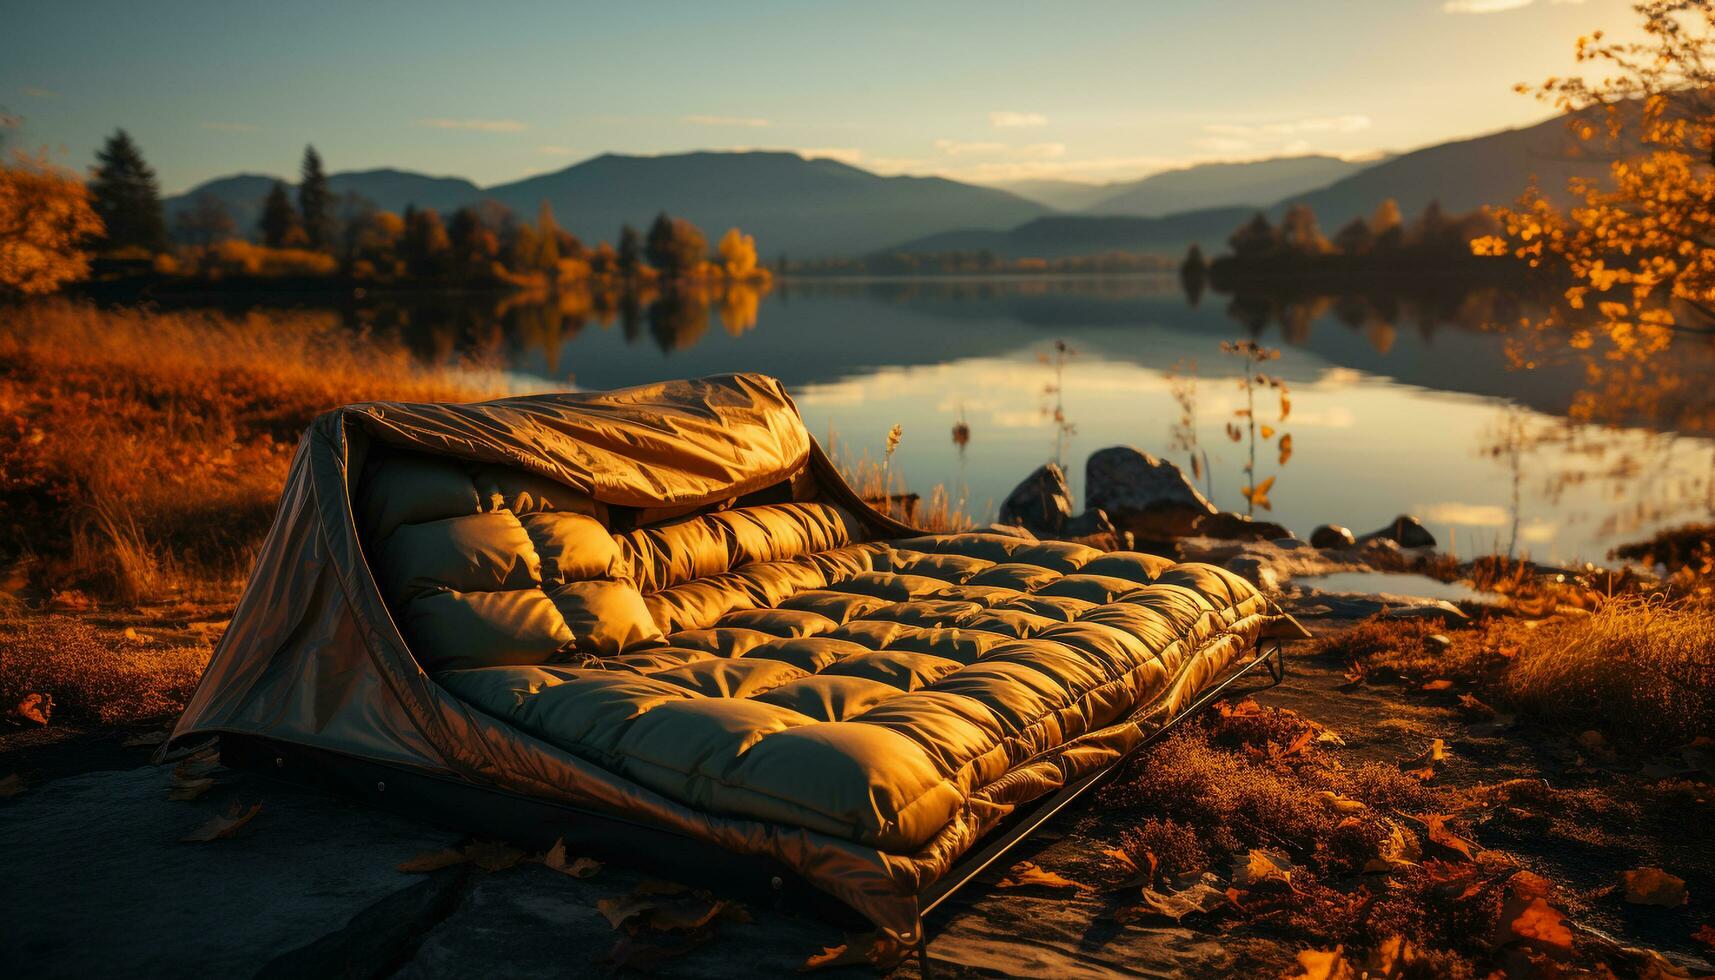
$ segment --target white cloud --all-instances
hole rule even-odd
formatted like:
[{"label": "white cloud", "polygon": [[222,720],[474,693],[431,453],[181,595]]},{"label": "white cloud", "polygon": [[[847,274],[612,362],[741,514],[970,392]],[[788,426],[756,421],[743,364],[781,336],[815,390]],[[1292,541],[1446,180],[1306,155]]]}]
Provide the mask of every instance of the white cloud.
[{"label": "white cloud", "polygon": [[765,128],[771,125],[767,118],[718,115],[692,114],[681,117],[681,122],[694,125],[720,127]]},{"label": "white cloud", "polygon": [[426,118],[418,121],[417,126],[430,128],[498,133],[509,133],[522,132],[528,128],[527,124],[521,121],[510,119],[476,119]]},{"label": "white cloud", "polygon": [[568,156],[575,155],[577,151],[569,147],[554,145],[542,145],[537,147],[538,152],[549,155],[564,156]]},{"label": "white cloud", "polygon": [[1420,506],[1414,509],[1424,514],[1426,521],[1432,524],[1447,524],[1483,527],[1500,527],[1510,523],[1510,516],[1504,508],[1496,505],[1483,505],[1452,501]]},{"label": "white cloud", "polygon": [[990,141],[961,141],[949,139],[936,139],[933,144],[940,153],[950,156],[973,155],[991,155],[1001,153],[1008,148],[1006,143]]},{"label": "white cloud", "polygon": [[1204,131],[1218,137],[1251,138],[1262,136],[1275,137],[1328,133],[1349,134],[1369,129],[1373,122],[1368,116],[1356,114],[1338,116],[1317,117],[1257,124],[1208,124],[1203,127]]},{"label": "white cloud", "polygon": [[253,133],[259,131],[259,127],[254,124],[210,121],[200,123],[201,128],[217,132],[232,133]]},{"label": "white cloud", "polygon": [[1194,140],[1193,145],[1200,149],[1214,153],[1233,153],[1251,151],[1254,145],[1248,140],[1221,136],[1212,136]]},{"label": "white cloud", "polygon": [[1055,142],[1044,142],[1025,145],[1016,149],[1012,155],[1025,159],[1045,160],[1063,157],[1067,151],[1066,144]]},{"label": "white cloud", "polygon": [[992,127],[999,128],[1041,127],[1048,124],[1048,118],[1041,113],[1001,110],[988,113]]}]

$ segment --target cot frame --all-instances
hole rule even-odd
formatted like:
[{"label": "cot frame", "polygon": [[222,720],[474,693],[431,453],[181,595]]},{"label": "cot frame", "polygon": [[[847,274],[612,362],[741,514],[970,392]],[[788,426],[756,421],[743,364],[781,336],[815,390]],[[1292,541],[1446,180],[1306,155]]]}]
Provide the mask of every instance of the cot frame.
[{"label": "cot frame", "polygon": [[[627,817],[511,793],[444,775],[246,734],[225,733],[220,736],[220,759],[225,765],[341,796],[418,820],[428,819],[453,831],[506,840],[539,851],[563,840],[568,852],[614,862],[765,905],[804,911],[845,928],[864,928],[867,919],[771,858],[741,854]],[[1281,639],[1265,638],[1253,650],[1253,657],[1231,668],[1183,710],[1151,730],[1136,746],[1106,766],[1083,775],[1056,792],[1017,810],[915,897],[923,923],[915,939],[925,974],[928,970],[929,917],[1054,818],[1118,774],[1123,764],[1218,700],[1241,681],[1267,673],[1262,689],[1282,683],[1286,671]]]}]

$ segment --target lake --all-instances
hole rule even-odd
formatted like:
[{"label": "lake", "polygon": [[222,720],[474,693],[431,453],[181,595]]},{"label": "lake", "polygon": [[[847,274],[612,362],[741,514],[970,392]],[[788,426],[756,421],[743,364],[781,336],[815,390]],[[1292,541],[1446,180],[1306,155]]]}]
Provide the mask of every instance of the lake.
[{"label": "lake", "polygon": [[[1258,449],[1258,475],[1276,477],[1266,515],[1304,537],[1320,522],[1341,523],[1362,534],[1405,512],[1419,516],[1445,547],[1462,555],[1507,550],[1551,563],[1604,559],[1611,548],[1677,522],[1709,516],[1714,443],[1650,429],[1574,425],[1565,418],[1583,374],[1573,363],[1520,372],[1507,366],[1504,334],[1483,327],[1512,307],[1463,297],[1435,303],[1323,300],[1273,304],[1209,294],[1193,307],[1170,276],[785,281],[764,296],[596,313],[581,302],[510,302],[478,308],[364,306],[347,315],[402,333],[424,358],[445,359],[475,350],[505,366],[520,389],[604,388],[726,371],[758,371],[783,379],[818,438],[834,437],[842,455],[879,457],[891,425],[904,427],[892,468],[918,493],[942,483],[981,522],[1032,468],[1059,455],[1080,499],[1086,456],[1102,447],[1125,443],[1189,466],[1191,437],[1210,463],[1204,484],[1217,505],[1243,512],[1247,443],[1232,441],[1225,430],[1244,401],[1243,362],[1221,350],[1221,341],[1252,338],[1283,353],[1263,368],[1289,386],[1291,409],[1283,422],[1274,390],[1259,394],[1257,420],[1291,436],[1292,456],[1280,467],[1273,441]],[[968,445],[956,448],[951,433],[961,418],[970,428]],[[1193,406],[1189,430],[1174,434],[1184,414],[1176,390]]]}]

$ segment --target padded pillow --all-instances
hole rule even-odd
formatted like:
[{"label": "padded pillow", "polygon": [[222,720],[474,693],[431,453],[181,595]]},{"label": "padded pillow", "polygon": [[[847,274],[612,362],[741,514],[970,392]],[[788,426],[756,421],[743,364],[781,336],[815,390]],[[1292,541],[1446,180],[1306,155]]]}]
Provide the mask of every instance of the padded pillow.
[{"label": "padded pillow", "polygon": [[411,453],[387,453],[368,473],[359,494],[359,516],[374,542],[384,540],[402,524],[434,521],[477,513],[485,509],[465,468],[456,460]]},{"label": "padded pillow", "polygon": [[542,664],[573,643],[573,635],[551,601],[539,589],[532,588],[515,591],[462,593],[450,591],[433,592],[411,600],[405,606],[404,624],[412,640],[412,648],[425,668],[431,671],[469,667]]},{"label": "padded pillow", "polygon": [[566,583],[552,589],[547,595],[562,617],[576,648],[580,651],[606,656],[616,654],[637,644],[661,640],[662,635],[635,585],[623,579],[601,579]]},{"label": "padded pillow", "polygon": [[565,511],[525,514],[520,521],[541,560],[541,581],[551,586],[579,580],[620,576],[626,572],[618,543],[602,524],[593,517]]},{"label": "padded pillow", "polygon": [[516,516],[505,510],[398,527],[382,546],[383,587],[390,602],[402,603],[417,595],[440,588],[463,592],[490,592],[531,588],[541,581],[540,560],[528,534]]}]

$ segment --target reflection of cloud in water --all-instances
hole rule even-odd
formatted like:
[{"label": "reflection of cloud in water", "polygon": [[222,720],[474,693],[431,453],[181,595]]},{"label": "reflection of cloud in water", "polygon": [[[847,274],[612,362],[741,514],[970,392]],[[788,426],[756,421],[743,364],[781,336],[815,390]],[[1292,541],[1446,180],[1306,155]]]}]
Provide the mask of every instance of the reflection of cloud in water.
[{"label": "reflection of cloud in water", "polygon": [[1508,524],[1511,518],[1505,508],[1497,505],[1474,504],[1459,502],[1442,502],[1428,505],[1419,505],[1417,510],[1423,515],[1423,519],[1433,524],[1446,524],[1485,527],[1496,527]]},{"label": "reflection of cloud in water", "polygon": [[1364,375],[1360,372],[1351,368],[1335,366],[1328,369],[1321,374],[1315,381],[1311,382],[1311,387],[1322,390],[1341,388],[1358,387],[1364,380]]},{"label": "reflection of cloud in water", "polygon": [[1556,523],[1538,520],[1534,520],[1520,528],[1519,536],[1522,541],[1539,544],[1553,542],[1559,529]]}]

